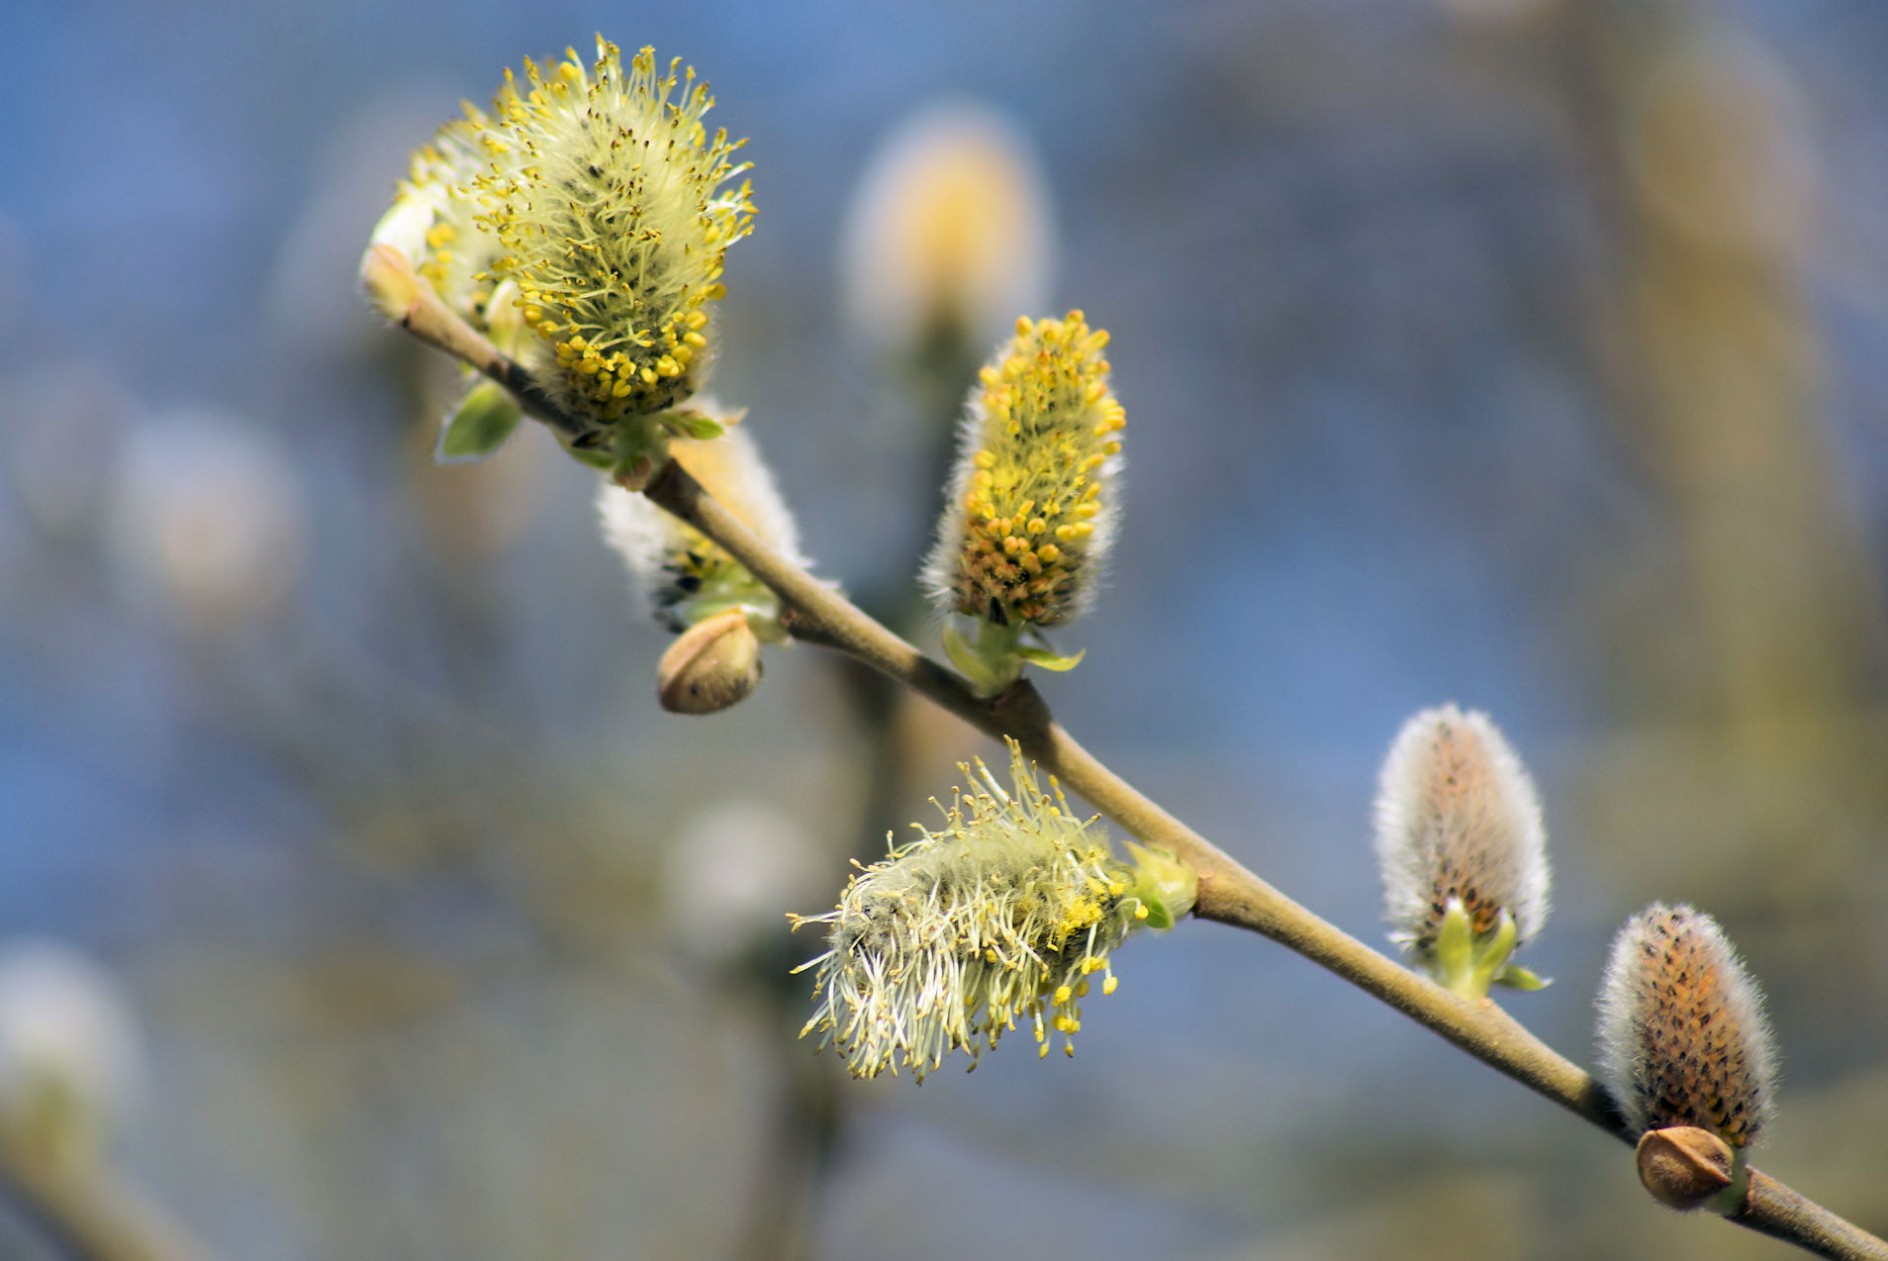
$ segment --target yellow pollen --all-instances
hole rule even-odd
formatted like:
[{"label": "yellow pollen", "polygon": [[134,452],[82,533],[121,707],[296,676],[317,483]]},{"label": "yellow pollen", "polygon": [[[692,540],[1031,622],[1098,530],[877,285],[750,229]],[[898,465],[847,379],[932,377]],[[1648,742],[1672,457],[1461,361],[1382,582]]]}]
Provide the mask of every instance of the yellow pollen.
[{"label": "yellow pollen", "polygon": [[1079,610],[1087,580],[1104,557],[1091,547],[1071,551],[1071,545],[1097,537],[1091,520],[1098,517],[1123,412],[1106,384],[1105,336],[1089,328],[1079,311],[1060,319],[1018,319],[1016,336],[979,373],[980,386],[972,401],[977,427],[964,455],[961,534],[933,555],[929,577],[958,613],[1046,627],[1065,620]]}]

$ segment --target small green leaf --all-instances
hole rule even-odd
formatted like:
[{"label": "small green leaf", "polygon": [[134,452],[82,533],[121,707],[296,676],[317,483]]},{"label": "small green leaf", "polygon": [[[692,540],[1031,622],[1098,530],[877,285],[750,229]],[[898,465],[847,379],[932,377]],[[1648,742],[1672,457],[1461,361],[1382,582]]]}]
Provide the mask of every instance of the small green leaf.
[{"label": "small green leaf", "polygon": [[612,457],[611,477],[630,491],[640,491],[666,459],[669,434],[661,418],[631,417],[617,424],[610,435]]},{"label": "small green leaf", "polygon": [[1525,991],[1539,990],[1549,983],[1527,969],[1508,962],[1518,943],[1518,930],[1512,915],[1503,909],[1495,928],[1481,935],[1474,934],[1466,911],[1458,897],[1448,901],[1436,938],[1424,962],[1434,979],[1452,992],[1469,999],[1484,999],[1493,984]]},{"label": "small green leaf", "polygon": [[1474,937],[1467,913],[1459,899],[1450,897],[1432,949],[1432,974],[1441,985],[1455,993],[1471,998],[1485,996],[1485,987],[1477,991],[1474,978]]},{"label": "small green leaf", "polygon": [[1493,981],[1505,967],[1518,942],[1518,932],[1513,916],[1503,909],[1495,931],[1475,939],[1472,955],[1472,969],[1470,975],[1471,997],[1485,997]]},{"label": "small green leaf", "polygon": [[607,451],[595,449],[588,449],[566,446],[567,452],[576,460],[586,465],[600,470],[609,471],[613,469],[615,464],[615,457]]},{"label": "small green leaf", "polygon": [[1066,672],[1075,668],[1085,656],[1085,649],[1071,655],[1059,655],[1046,647],[1038,645],[1020,645],[1014,650],[1015,655],[1041,668],[1056,672]]},{"label": "small green leaf", "polygon": [[444,424],[434,455],[435,463],[449,464],[479,461],[489,457],[510,437],[523,417],[515,399],[502,387],[492,381],[481,381],[470,389]]},{"label": "small green leaf", "polygon": [[1012,684],[1020,676],[1022,662],[1013,650],[993,650],[993,640],[1001,637],[988,634],[989,624],[983,623],[986,633],[980,634],[978,643],[973,643],[953,625],[947,623],[942,632],[943,646],[950,661],[964,676],[978,696],[986,698],[997,695]]},{"label": "small green leaf", "polygon": [[690,409],[676,409],[665,413],[662,418],[665,425],[679,435],[696,440],[709,440],[720,436],[726,432],[726,427],[721,421],[705,413]]},{"label": "small green leaf", "polygon": [[1551,979],[1540,977],[1529,969],[1514,964],[1510,964],[1494,977],[1494,984],[1523,991],[1536,991],[1544,988],[1552,983]]},{"label": "small green leaf", "polygon": [[1179,918],[1191,912],[1197,900],[1198,888],[1198,873],[1164,850],[1140,845],[1128,840],[1125,844],[1135,865],[1135,882],[1133,893],[1149,911],[1142,923],[1156,929],[1170,929]]}]

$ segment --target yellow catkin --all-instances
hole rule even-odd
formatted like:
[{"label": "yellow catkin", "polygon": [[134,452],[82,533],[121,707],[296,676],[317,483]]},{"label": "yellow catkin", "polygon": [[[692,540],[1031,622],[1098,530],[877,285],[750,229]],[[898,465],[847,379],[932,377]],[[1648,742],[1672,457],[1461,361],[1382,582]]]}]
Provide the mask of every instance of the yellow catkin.
[{"label": "yellow catkin", "polygon": [[1011,744],[1013,786],[1002,788],[982,763],[962,768],[971,781],[956,797],[943,826],[854,875],[834,911],[795,920],[825,927],[828,950],[803,967],[816,970],[814,1015],[803,1031],[834,1047],[857,1077],[909,1068],[920,1081],[954,1050],[966,1051],[972,1064],[1007,1032],[1026,1024],[1044,1054],[1054,1031],[1071,1051],[1090,974],[1103,973],[1103,993],[1114,992],[1110,953],[1146,916],[1132,867],[1113,856],[1104,832],[1076,817],[1052,779],[1046,792],[1016,746]]},{"label": "yellow catkin", "polygon": [[477,225],[503,246],[488,270],[493,281],[512,281],[525,319],[545,343],[532,365],[566,412],[599,428],[666,408],[694,393],[705,368],[710,344],[706,306],[726,292],[720,281],[726,247],[750,233],[754,211],[748,182],[732,183],[748,166],[733,157],[742,144],[702,123],[714,101],[705,84],[676,60],[659,69],[652,49],[644,48],[625,65],[615,44],[599,38],[596,57],[586,66],[571,50],[561,62],[525,62],[522,79],[509,73],[479,134],[492,156],[474,183],[482,207]]},{"label": "yellow catkin", "polygon": [[488,307],[493,287],[488,271],[498,253],[498,240],[478,223],[479,209],[470,186],[488,167],[490,160],[478,137],[491,120],[481,111],[467,103],[463,117],[444,124],[431,141],[412,154],[407,175],[398,186],[394,204],[375,227],[371,244],[390,245],[407,257],[415,270],[457,314],[482,330],[487,328]]},{"label": "yellow catkin", "polygon": [[927,582],[942,609],[1004,625],[1055,626],[1079,614],[1091,598],[1113,532],[1112,486],[1119,464],[1124,410],[1108,387],[1107,332],[1091,329],[1080,310],[1059,319],[1019,320],[1013,337],[981,371],[963,430],[951,499],[926,571]]}]

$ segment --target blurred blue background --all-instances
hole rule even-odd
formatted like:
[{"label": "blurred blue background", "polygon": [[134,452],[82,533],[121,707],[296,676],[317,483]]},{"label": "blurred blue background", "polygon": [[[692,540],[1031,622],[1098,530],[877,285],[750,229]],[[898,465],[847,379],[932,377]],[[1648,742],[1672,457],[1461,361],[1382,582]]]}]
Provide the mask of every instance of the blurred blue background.
[{"label": "blurred blue background", "polygon": [[[1527,961],[1557,984],[1502,1003],[1567,1054],[1587,1059],[1591,995],[1613,927],[1649,900],[1691,900],[1716,913],[1768,988],[1787,1074],[1768,1169],[1881,1232],[1888,1079],[1888,756],[1882,593],[1888,466],[1888,7],[1856,4],[1432,0],[943,5],[15,5],[0,48],[0,748],[0,931],[74,942],[113,968],[146,1035],[142,1090],[116,1141],[122,1175],[222,1257],[1165,1256],[1169,1257],[1779,1255],[1781,1247],[1651,1207],[1621,1149],[1285,952],[1210,925],[1130,943],[1071,1063],[1000,1050],[972,1077],[852,1084],[793,1037],[803,1016],[780,911],[821,909],[868,838],[922,816],[976,741],[911,712],[886,719],[920,755],[895,786],[862,782],[887,730],[861,724],[846,672],[806,647],[770,655],[765,686],[733,714],[685,721],[653,705],[653,663],[666,644],[595,535],[592,476],[529,432],[488,465],[437,469],[426,458],[452,375],[364,309],[354,264],[413,147],[523,58],[606,36],[694,63],[755,166],[757,233],[730,253],[716,393],[750,412],[821,572],[863,592],[899,592],[939,500],[928,456],[943,420],[842,318],[839,231],[876,147],[906,117],[945,96],[983,100],[1029,139],[1051,198],[1057,264],[1048,301],[1109,329],[1130,454],[1125,522],[1108,592],[1065,641],[1088,658],[1043,691],[1086,744],[1270,880],[1357,935],[1380,939],[1368,820],[1378,758],[1410,711],[1449,699],[1491,711],[1541,779],[1558,879],[1555,916]],[[5,1256],[51,1256],[24,1220],[0,1212]],[[775,863],[758,893],[725,887],[747,863]]]}]

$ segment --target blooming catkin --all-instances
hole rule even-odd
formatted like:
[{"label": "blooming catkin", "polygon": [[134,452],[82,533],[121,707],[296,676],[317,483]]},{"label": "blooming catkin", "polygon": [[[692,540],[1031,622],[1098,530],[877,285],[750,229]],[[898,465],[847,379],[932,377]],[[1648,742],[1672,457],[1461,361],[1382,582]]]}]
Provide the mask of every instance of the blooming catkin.
[{"label": "blooming catkin", "polygon": [[477,135],[491,162],[475,182],[484,210],[479,221],[504,247],[492,263],[491,276],[517,284],[519,309],[544,346],[529,364],[569,415],[603,429],[626,417],[658,412],[690,396],[704,372],[708,346],[708,304],[719,298],[726,247],[750,232],[754,210],[748,183],[723,188],[748,167],[732,157],[742,143],[706,129],[702,117],[714,104],[707,86],[677,60],[659,71],[652,48],[643,48],[624,66],[615,45],[599,37],[596,59],[586,68],[573,51],[556,63],[525,62],[523,85],[508,72],[489,122]]},{"label": "blooming catkin", "polygon": [[1747,1147],[1758,1137],[1771,1112],[1776,1073],[1774,1046],[1757,987],[1713,918],[1689,906],[1654,904],[1626,923],[1614,941],[1599,997],[1600,1075],[1633,1132],[1689,1125],[1713,1132],[1737,1149]]},{"label": "blooming catkin", "polygon": [[[604,539],[623,557],[639,589],[648,597],[657,620],[678,633],[714,614],[739,606],[767,618],[778,612],[778,599],[720,546],[642,496],[628,493],[606,480],[599,491],[598,506]],[[747,429],[734,425],[735,416],[723,436],[707,440],[676,439],[669,454],[717,500],[773,548],[803,566],[796,525]],[[715,413],[713,403],[696,404]]]},{"label": "blooming catkin", "polygon": [[1025,138],[1001,113],[959,100],[932,106],[897,126],[874,157],[853,198],[841,236],[841,299],[847,324],[864,343],[906,355],[922,355],[941,338],[962,338],[977,348],[1000,333],[1017,312],[1037,308],[1046,293],[1055,246],[1046,179]]},{"label": "blooming catkin", "polygon": [[1504,914],[1513,920],[1516,945],[1537,934],[1548,912],[1550,880],[1540,802],[1528,772],[1488,715],[1447,705],[1417,713],[1400,730],[1382,768],[1376,811],[1376,848],[1385,889],[1385,913],[1393,938],[1420,960],[1432,956],[1451,902],[1460,904],[1477,939],[1497,932]]},{"label": "blooming catkin", "polygon": [[1018,320],[1014,337],[981,372],[961,434],[960,451],[938,540],[926,566],[926,581],[940,609],[1007,627],[1052,627],[1074,618],[1091,602],[1112,537],[1124,410],[1109,388],[1108,333],[1090,329],[1079,309],[1060,319]]},{"label": "blooming catkin", "polygon": [[1018,748],[1011,744],[1013,788],[1006,791],[979,760],[969,789],[958,792],[940,831],[930,831],[853,876],[834,911],[794,921],[826,925],[828,950],[802,967],[816,970],[816,1011],[802,1035],[818,1032],[861,1078],[908,1066],[919,1081],[956,1048],[968,1052],[972,1064],[1020,1022],[1027,1022],[1046,1056],[1051,1030],[1062,1034],[1069,1054],[1092,976],[1099,972],[1104,995],[1117,988],[1109,956],[1135,926],[1166,927],[1192,907],[1197,882],[1190,870],[1163,855],[1133,847],[1135,864],[1114,857],[1104,831],[1075,815],[1052,778],[1046,794]]},{"label": "blooming catkin", "polygon": [[57,943],[30,941],[10,944],[0,951],[0,1145],[42,1161],[69,1166],[97,1159],[102,1142],[130,1100],[138,1074],[140,1054],[137,1026],[116,980],[90,960]]},{"label": "blooming catkin", "polygon": [[372,243],[392,245],[455,313],[483,332],[489,332],[488,318],[493,287],[488,271],[498,252],[498,238],[483,227],[471,185],[488,167],[490,160],[477,138],[492,125],[489,117],[468,102],[463,107],[465,116],[441,126],[431,143],[415,151],[394,203],[373,230]]}]

